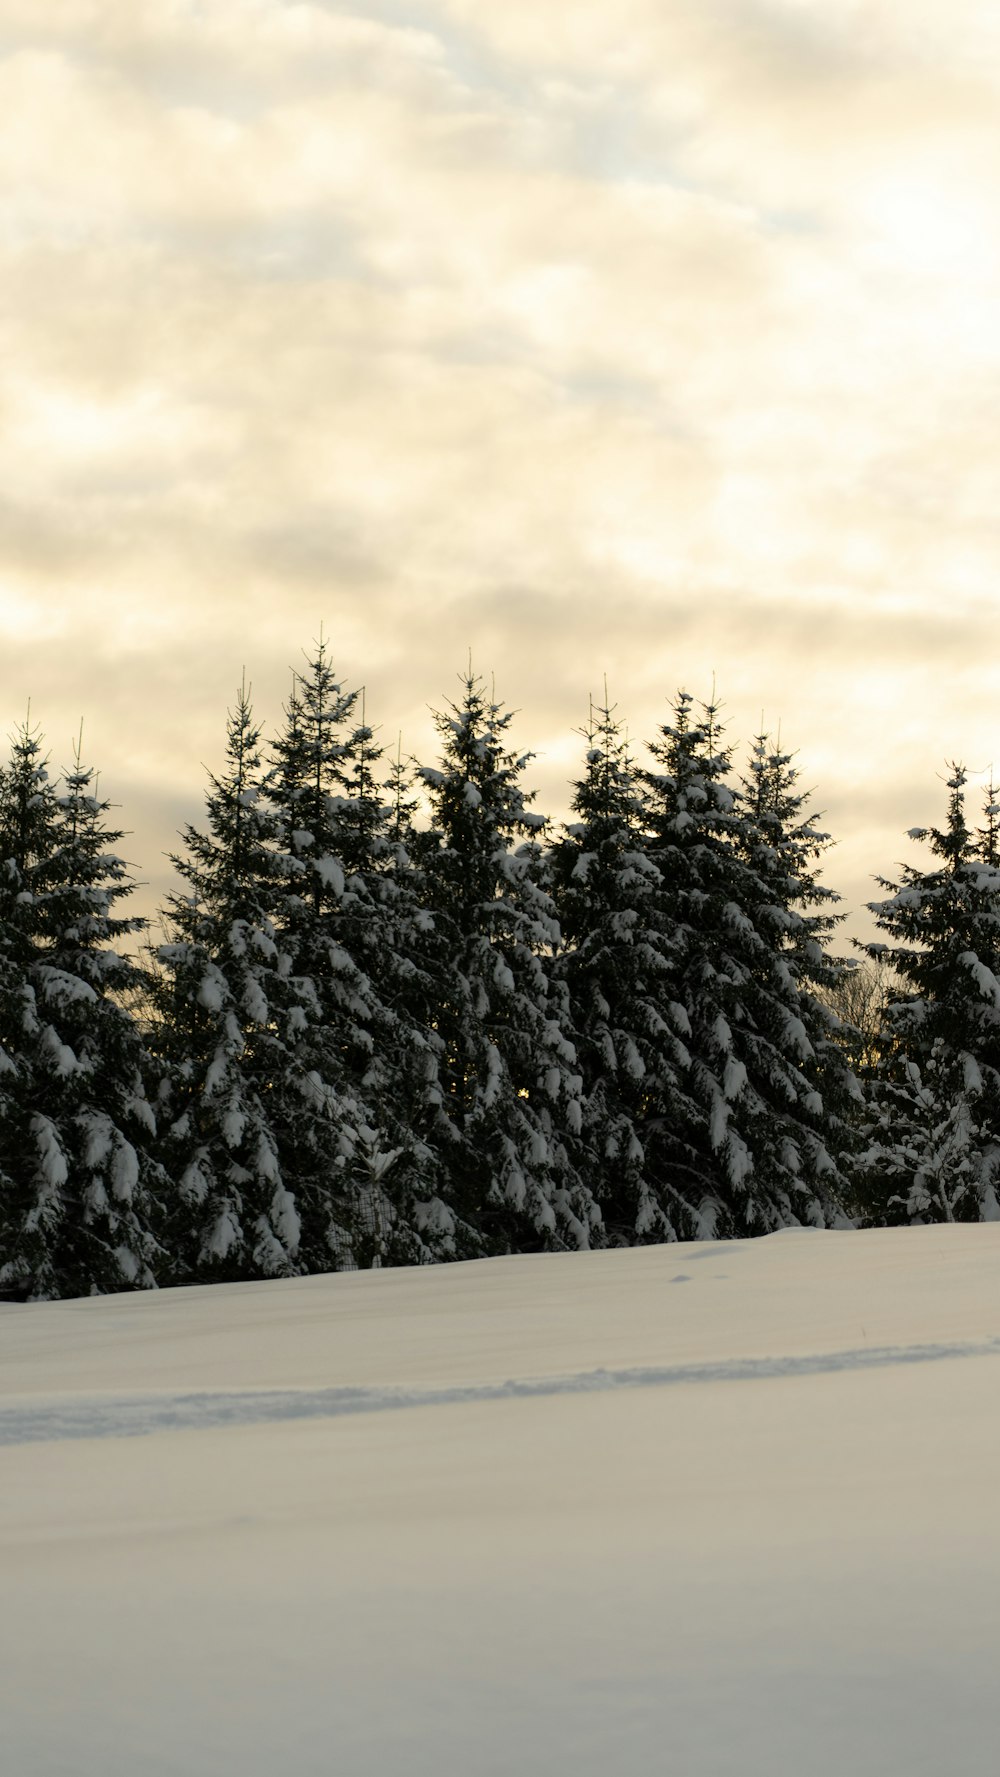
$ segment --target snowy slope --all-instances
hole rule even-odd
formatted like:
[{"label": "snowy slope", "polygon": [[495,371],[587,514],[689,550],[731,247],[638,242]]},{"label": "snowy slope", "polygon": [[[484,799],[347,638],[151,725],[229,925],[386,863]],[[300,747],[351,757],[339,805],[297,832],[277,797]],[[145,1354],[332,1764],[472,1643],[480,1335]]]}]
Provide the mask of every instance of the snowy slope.
[{"label": "snowy slope", "polygon": [[553,1256],[0,1309],[0,1767],[29,1777],[257,1777],[335,1772],[341,1777],[589,1777],[669,1772],[681,1777],[964,1777],[1000,1764],[1000,1534],[1000,1226],[847,1233],[787,1232],[762,1241]]}]

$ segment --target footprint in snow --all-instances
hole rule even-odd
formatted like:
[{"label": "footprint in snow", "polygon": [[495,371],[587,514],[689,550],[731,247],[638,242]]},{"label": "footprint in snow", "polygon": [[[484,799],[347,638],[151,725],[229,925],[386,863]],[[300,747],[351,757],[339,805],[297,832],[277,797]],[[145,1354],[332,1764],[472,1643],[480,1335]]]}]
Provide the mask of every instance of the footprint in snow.
[{"label": "footprint in snow", "polygon": [[673,1283],[679,1283],[691,1281],[690,1275],[685,1274],[676,1274],[670,1281]]}]

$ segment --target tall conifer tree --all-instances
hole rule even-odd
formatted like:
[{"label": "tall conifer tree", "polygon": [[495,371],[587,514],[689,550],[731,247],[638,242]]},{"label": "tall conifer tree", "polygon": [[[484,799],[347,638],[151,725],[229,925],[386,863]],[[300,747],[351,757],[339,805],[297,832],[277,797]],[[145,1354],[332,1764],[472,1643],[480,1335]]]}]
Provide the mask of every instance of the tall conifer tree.
[{"label": "tall conifer tree", "polygon": [[[691,1235],[763,1233],[792,1223],[827,1224],[842,1218],[845,1182],[828,1143],[831,1127],[821,1091],[821,1065],[803,1011],[816,1023],[811,1001],[802,1001],[795,958],[789,950],[791,885],[787,840],[775,847],[773,826],[765,848],[772,856],[762,859],[758,818],[728,787],[732,752],[722,744],[716,707],[709,703],[695,721],[689,694],[679,694],[673,717],[650,747],[657,770],[646,773],[650,853],[660,873],[664,920],[673,932],[672,992],[690,1057],[646,1147],[661,1190],[683,1205],[678,1228]],[[836,1056],[824,1053],[825,1063],[838,1066]]]},{"label": "tall conifer tree", "polygon": [[303,1217],[303,1259],[308,1269],[351,1268],[378,1257],[383,1235],[378,1206],[371,1207],[365,1193],[382,1150],[369,1116],[361,1083],[374,1048],[375,1003],[371,983],[349,945],[344,903],[350,901],[346,856],[353,838],[362,846],[369,819],[376,818],[367,777],[363,809],[354,810],[348,792],[358,691],[346,689],[336,676],[322,636],[304,672],[296,675],[281,734],[274,743],[267,793],[275,820],[282,892],[278,922],[302,1008],[291,1094],[286,1094],[285,1143],[298,1185]]},{"label": "tall conifer tree", "polygon": [[373,1249],[379,1260],[418,1262],[454,1256],[456,1226],[442,1196],[446,1171],[440,1145],[450,1128],[442,1114],[441,1039],[433,1024],[440,984],[452,961],[445,937],[425,903],[425,875],[418,861],[422,842],[415,829],[416,797],[411,772],[399,752],[391,765],[364,719],[353,736],[346,781],[344,854],[348,872],[342,915],[342,941],[362,970],[370,993],[372,1049],[359,1081],[367,1123],[357,1157],[360,1250]]},{"label": "tall conifer tree", "polygon": [[927,841],[938,864],[929,870],[907,865],[898,882],[879,878],[888,898],[870,905],[879,926],[894,942],[867,945],[871,957],[890,962],[906,989],[891,996],[872,1094],[873,1110],[868,1146],[858,1165],[868,1214],[875,1222],[1000,1220],[1000,872],[996,860],[996,804],[990,787],[983,830],[973,835],[965,813],[965,769],[953,764],[948,782],[948,819],[944,829],[913,830],[910,837]]},{"label": "tall conifer tree", "polygon": [[830,941],[842,920],[838,893],[820,879],[818,867],[833,842],[809,807],[811,793],[803,788],[795,758],[761,732],[752,743],[747,770],[738,787],[737,808],[746,817],[741,832],[741,853],[758,877],[763,893],[757,900],[757,924],[765,938],[769,933],[775,950],[778,981],[787,989],[788,1005],[803,1027],[809,1052],[800,1056],[800,1067],[822,1099],[821,1131],[824,1151],[835,1160],[836,1178],[821,1165],[826,1188],[843,1208],[851,1202],[851,1159],[863,1113],[863,1090],[853,1068],[860,1032],[846,1032],[839,1009],[851,964],[829,950]]},{"label": "tall conifer tree", "polygon": [[512,718],[469,667],[461,700],[435,717],[443,748],[440,767],[423,770],[433,810],[434,832],[426,856],[426,889],[434,918],[449,941],[452,965],[432,1021],[444,1046],[440,1064],[453,1135],[450,1150],[450,1207],[485,1250],[520,1250],[533,1245],[587,1246],[600,1225],[599,1210],[572,1166],[561,1131],[579,1127],[579,1080],[564,985],[551,979],[550,960],[560,936],[538,841],[545,819],[531,812],[520,779],[530,756],[512,750],[509,735]]},{"label": "tall conifer tree", "polygon": [[141,969],[122,947],[146,922],[117,913],[116,904],[132,890],[127,867],[113,849],[123,835],[108,825],[109,803],[98,795],[93,774],[77,757],[60,790],[50,782],[38,732],[25,724],[14,737],[9,766],[0,778],[0,982],[0,1289],[42,1298],[151,1286],[161,1258],[156,1235],[163,1181],[150,1155],[154,1118],[145,1092],[143,1039],[126,1003],[141,983]]},{"label": "tall conifer tree", "polygon": [[583,1080],[581,1130],[573,1145],[580,1167],[602,1207],[606,1238],[626,1244],[675,1238],[675,1221],[647,1177],[644,1137],[649,1115],[662,1115],[670,1098],[669,1081],[687,1065],[687,1052],[678,1028],[687,1022],[670,1003],[672,937],[659,918],[659,875],[645,848],[641,791],[623,730],[607,701],[589,714],[583,777],[574,785],[573,820],[552,850],[553,879],[563,940],[555,971],[568,988],[573,1031]]},{"label": "tall conifer tree", "polygon": [[412,798],[401,757],[391,769],[363,710],[357,722],[358,693],[346,691],[334,680],[322,642],[296,690],[284,735],[276,746],[272,798],[282,826],[288,890],[283,921],[297,972],[315,1005],[316,1018],[304,1037],[313,1078],[323,1085],[322,1113],[301,1124],[295,1150],[305,1193],[308,1262],[352,1266],[448,1257],[455,1249],[453,1220],[440,1198],[440,1164],[435,1136],[440,1133],[439,1041],[429,1022],[443,953],[432,918],[420,903],[412,854]]},{"label": "tall conifer tree", "polygon": [[284,1178],[271,1101],[285,1079],[288,1052],[303,1016],[274,922],[277,867],[272,819],[261,797],[260,731],[244,684],[228,721],[225,765],[221,776],[209,776],[205,829],[185,828],[185,852],[172,860],[188,888],[167,902],[171,941],[159,946],[160,1044],[164,1065],[165,1158],[177,1177],[179,1195],[174,1240],[178,1276],[223,1280],[289,1274],[299,1269],[300,1219],[295,1199]]}]

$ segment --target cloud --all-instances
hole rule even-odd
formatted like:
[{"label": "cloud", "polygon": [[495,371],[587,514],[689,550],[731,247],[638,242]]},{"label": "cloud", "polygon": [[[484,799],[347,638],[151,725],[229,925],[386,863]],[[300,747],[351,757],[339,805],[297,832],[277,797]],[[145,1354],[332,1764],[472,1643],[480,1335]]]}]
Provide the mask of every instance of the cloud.
[{"label": "cloud", "polygon": [[73,732],[82,709],[107,782],[126,781],[137,842],[155,849],[158,810],[198,809],[201,764],[219,757],[226,707],[245,663],[267,718],[277,717],[291,665],[324,621],[339,661],[386,729],[426,756],[434,740],[429,716],[469,649],[514,706],[545,806],[563,811],[588,694],[605,672],[637,735],[651,734],[677,684],[707,692],[714,672],[739,735],[781,716],[844,839],[833,867],[856,900],[914,822],[931,819],[943,757],[991,758],[997,696],[986,640],[1000,557],[994,415],[1000,381],[997,114],[1000,29],[973,0],[704,0],[584,0],[572,9],[448,0],[350,6],[273,0],[53,0],[45,7],[7,0],[0,67],[0,691],[12,721],[28,696],[53,737]]}]

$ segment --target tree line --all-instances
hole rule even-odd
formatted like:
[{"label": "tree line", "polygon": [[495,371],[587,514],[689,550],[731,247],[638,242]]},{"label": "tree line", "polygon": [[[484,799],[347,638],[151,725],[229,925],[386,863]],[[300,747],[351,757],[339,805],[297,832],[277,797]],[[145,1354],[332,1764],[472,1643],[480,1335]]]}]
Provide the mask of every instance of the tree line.
[{"label": "tree line", "polygon": [[860,964],[831,953],[838,897],[817,875],[830,837],[815,824],[793,757],[759,734],[739,767],[716,708],[680,692],[640,764],[612,707],[590,707],[570,821],[558,831],[531,808],[509,712],[470,667],[458,698],[435,717],[441,753],[434,767],[389,757],[320,643],[296,680],[278,732],[266,742],[243,687],[227,720],[224,761],[208,782],[203,820],[185,829],[160,943],[126,910],[132,885],[109,804],[82,758],[53,781],[37,729],[22,725],[0,776],[0,1293],[23,1299],[523,1252],[749,1235],[790,1227],[995,1217],[1000,1137],[1000,866],[993,794],[981,831],[966,828],[963,773],[953,771],[946,829],[925,834],[937,862],[884,887],[875,915],[890,939]]}]

